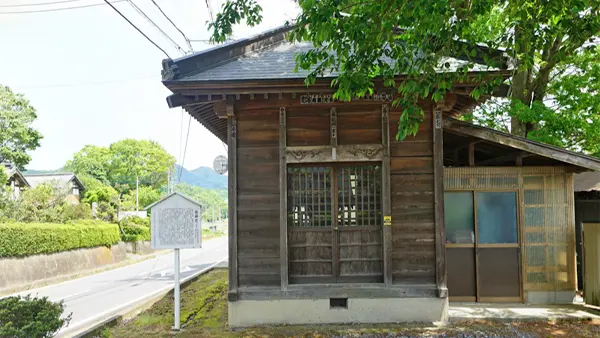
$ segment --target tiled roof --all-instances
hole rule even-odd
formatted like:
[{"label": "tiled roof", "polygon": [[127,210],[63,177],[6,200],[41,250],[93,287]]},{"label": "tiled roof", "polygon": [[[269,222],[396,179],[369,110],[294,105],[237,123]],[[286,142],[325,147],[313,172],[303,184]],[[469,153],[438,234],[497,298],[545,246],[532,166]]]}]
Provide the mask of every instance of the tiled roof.
[{"label": "tiled roof", "polygon": [[30,186],[29,182],[24,178],[24,176],[18,168],[17,166],[11,163],[7,162],[4,162],[0,164],[0,170],[4,170],[8,177],[9,178],[16,176],[24,185],[29,186]]},{"label": "tiled roof", "polygon": [[[298,72],[294,72],[295,64],[295,54],[308,51],[312,49],[312,44],[308,42],[292,43],[288,41],[283,41],[258,51],[256,51],[231,59],[226,62],[205,70],[201,70],[190,75],[185,75],[177,79],[178,82],[197,81],[259,80],[284,79],[304,79],[309,75],[310,71],[298,69]],[[450,57],[442,59],[441,63],[450,63],[450,68],[443,71],[454,72],[461,66],[468,64],[469,62]],[[493,68],[489,68],[483,65],[475,64],[475,67],[470,71],[494,71],[499,69]],[[334,72],[327,74],[323,74],[324,77],[334,77],[338,74]],[[386,63],[393,63],[392,59],[386,59]]]},{"label": "tiled roof", "polygon": [[53,182],[57,182],[61,184],[65,184],[65,185],[74,180],[81,188],[84,188],[82,183],[79,181],[74,173],[55,173],[51,174],[44,174],[24,175],[27,180],[31,186],[31,187],[35,187],[40,184],[44,183]]}]

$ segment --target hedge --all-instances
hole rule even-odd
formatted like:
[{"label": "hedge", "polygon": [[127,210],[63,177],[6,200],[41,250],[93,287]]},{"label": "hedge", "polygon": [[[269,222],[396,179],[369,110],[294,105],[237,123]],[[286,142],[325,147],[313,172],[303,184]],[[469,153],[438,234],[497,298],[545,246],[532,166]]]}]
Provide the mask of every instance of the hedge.
[{"label": "hedge", "polygon": [[119,223],[122,231],[121,235],[121,239],[125,242],[147,241],[151,241],[150,226],[150,218],[143,218],[136,216],[130,216],[122,219]]},{"label": "hedge", "polygon": [[118,243],[120,239],[119,229],[117,224],[111,224],[94,221],[74,221],[67,224],[39,223],[12,223],[0,224],[0,257],[18,257],[39,254],[45,254],[81,248],[87,248],[101,246],[109,246]]},{"label": "hedge", "polygon": [[124,233],[120,238],[125,242],[147,241],[151,240],[150,228],[148,227],[137,225],[127,225],[121,227]]}]

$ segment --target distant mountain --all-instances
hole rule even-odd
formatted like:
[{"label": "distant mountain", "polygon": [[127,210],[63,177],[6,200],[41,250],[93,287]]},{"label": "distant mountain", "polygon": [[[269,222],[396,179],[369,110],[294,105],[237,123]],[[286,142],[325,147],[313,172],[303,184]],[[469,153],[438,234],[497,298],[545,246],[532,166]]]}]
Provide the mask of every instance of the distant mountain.
[{"label": "distant mountain", "polygon": [[[173,182],[178,184],[179,172],[182,169],[181,182],[186,183],[193,186],[197,186],[208,189],[227,189],[228,179],[227,175],[218,175],[212,168],[206,167],[200,167],[193,170],[188,170],[176,164],[176,173]],[[48,174],[65,171],[61,168],[54,170],[28,170],[23,173],[26,174],[33,175],[36,174]]]},{"label": "distant mountain", "polygon": [[179,176],[179,171],[181,171],[181,182],[186,183],[193,186],[198,186],[203,188],[212,189],[227,189],[228,177],[224,175],[220,175],[215,172],[212,168],[206,167],[200,167],[193,170],[188,170],[176,164],[176,170],[175,183],[179,182],[177,179]]},{"label": "distant mountain", "polygon": [[25,174],[29,175],[48,174],[56,173],[65,171],[61,168],[54,170],[39,170],[29,169],[23,172]]}]

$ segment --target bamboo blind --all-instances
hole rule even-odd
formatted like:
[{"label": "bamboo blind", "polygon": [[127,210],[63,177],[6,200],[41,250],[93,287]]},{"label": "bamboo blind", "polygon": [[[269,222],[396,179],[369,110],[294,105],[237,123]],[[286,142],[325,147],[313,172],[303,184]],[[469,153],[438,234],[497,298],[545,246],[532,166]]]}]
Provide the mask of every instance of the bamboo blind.
[{"label": "bamboo blind", "polygon": [[572,290],[576,289],[574,215],[573,176],[560,167],[465,167],[461,168],[444,168],[445,191],[461,190],[474,191],[515,190],[518,194],[518,210],[522,264],[523,286],[524,291],[553,290],[553,291]]}]

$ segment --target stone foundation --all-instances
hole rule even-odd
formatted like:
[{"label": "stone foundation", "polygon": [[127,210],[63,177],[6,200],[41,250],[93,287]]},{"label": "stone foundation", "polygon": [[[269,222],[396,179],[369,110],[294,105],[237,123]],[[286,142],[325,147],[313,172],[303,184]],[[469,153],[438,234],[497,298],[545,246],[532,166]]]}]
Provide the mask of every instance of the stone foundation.
[{"label": "stone foundation", "polygon": [[228,310],[230,327],[243,327],[261,325],[301,324],[357,323],[387,323],[410,322],[444,322],[448,320],[448,299],[432,298],[352,298],[347,300],[347,308],[331,307],[330,299],[318,299],[310,300],[306,299],[248,300],[229,302]]},{"label": "stone foundation", "polygon": [[525,300],[527,304],[541,305],[544,304],[571,304],[575,301],[576,295],[575,291],[528,291],[526,294],[526,298]]}]

